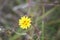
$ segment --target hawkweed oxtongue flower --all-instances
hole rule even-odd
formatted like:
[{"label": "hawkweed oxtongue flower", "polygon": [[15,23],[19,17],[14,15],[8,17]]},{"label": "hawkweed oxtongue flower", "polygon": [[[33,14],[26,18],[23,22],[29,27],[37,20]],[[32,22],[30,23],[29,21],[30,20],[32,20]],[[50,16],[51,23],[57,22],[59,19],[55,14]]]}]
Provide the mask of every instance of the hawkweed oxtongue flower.
[{"label": "hawkweed oxtongue flower", "polygon": [[23,18],[22,16],[20,20],[19,18],[19,24],[20,28],[25,29],[30,28],[31,24],[31,18],[30,18],[27,16],[23,16]]}]

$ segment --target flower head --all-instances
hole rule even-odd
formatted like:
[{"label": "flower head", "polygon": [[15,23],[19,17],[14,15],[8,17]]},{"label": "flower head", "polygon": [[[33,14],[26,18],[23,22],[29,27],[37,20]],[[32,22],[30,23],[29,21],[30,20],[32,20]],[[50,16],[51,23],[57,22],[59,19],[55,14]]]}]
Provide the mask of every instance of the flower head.
[{"label": "flower head", "polygon": [[20,20],[19,18],[19,24],[22,29],[26,29],[30,27],[31,25],[31,18],[27,17],[28,16],[23,16],[23,18],[22,16]]}]

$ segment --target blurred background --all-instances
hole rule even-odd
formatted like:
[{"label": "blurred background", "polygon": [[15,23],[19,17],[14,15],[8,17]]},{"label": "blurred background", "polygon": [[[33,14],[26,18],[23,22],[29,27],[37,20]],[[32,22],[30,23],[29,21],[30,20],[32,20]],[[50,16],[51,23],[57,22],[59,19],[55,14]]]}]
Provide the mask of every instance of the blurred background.
[{"label": "blurred background", "polygon": [[[0,0],[0,40],[60,40],[60,0]],[[24,15],[28,16],[32,19],[32,23],[31,28],[29,28],[26,30],[21,29],[19,25],[18,24],[18,20],[22,17],[20,16],[24,16]]]}]

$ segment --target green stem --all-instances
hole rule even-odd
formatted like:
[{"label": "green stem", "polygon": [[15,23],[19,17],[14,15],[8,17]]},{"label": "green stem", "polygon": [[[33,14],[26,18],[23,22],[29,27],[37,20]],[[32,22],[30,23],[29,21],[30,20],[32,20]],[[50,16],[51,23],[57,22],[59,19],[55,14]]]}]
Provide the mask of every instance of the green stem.
[{"label": "green stem", "polygon": [[[42,40],[44,40],[44,19],[42,19]],[[46,14],[45,13],[45,8],[43,4],[42,6],[42,15]]]}]

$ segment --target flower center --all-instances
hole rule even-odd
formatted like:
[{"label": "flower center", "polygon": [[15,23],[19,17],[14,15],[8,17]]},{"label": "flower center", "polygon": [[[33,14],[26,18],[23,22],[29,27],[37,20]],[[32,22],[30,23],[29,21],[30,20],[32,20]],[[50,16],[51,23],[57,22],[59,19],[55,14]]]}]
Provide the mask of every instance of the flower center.
[{"label": "flower center", "polygon": [[24,21],[23,24],[26,25],[27,25],[27,21]]}]

